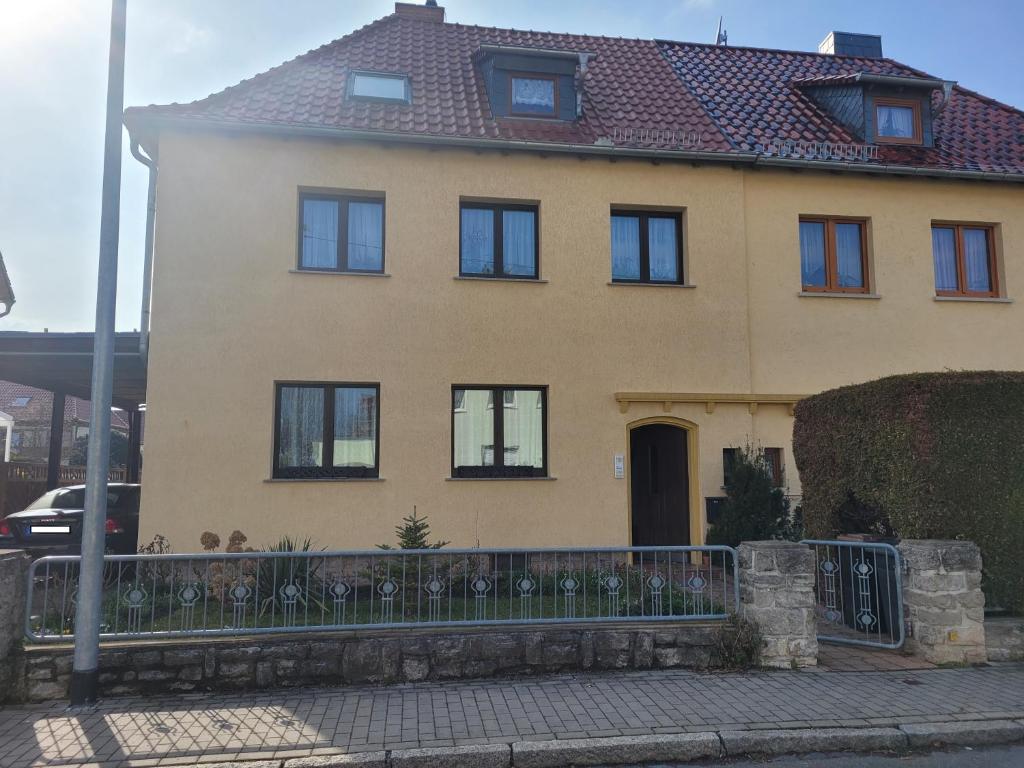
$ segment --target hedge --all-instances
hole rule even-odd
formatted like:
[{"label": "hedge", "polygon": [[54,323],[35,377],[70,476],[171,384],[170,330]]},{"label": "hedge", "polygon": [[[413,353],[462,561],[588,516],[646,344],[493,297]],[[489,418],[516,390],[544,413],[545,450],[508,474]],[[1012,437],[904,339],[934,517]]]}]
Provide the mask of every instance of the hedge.
[{"label": "hedge", "polygon": [[808,536],[826,538],[841,533],[878,533],[905,538],[955,538],[975,541],[983,551],[986,604],[1024,613],[1024,372],[932,372],[895,376],[824,392],[800,401],[795,410],[794,455],[802,483],[804,521]]}]

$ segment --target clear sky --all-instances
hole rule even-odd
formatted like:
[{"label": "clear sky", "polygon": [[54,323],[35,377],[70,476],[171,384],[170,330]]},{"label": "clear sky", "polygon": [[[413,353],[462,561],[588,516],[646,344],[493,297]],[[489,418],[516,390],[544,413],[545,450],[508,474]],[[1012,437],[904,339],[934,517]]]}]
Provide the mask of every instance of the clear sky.
[{"label": "clear sky", "polygon": [[[12,314],[0,321],[0,330],[88,330],[93,327],[109,17],[109,0],[0,0],[0,246],[18,299]],[[719,15],[724,15],[730,44],[813,50],[829,30],[882,34],[884,54],[1013,105],[1024,108],[1024,0],[862,0],[858,3],[804,0],[443,0],[449,21],[551,31],[712,42]],[[387,0],[129,0],[126,105],[193,100],[249,77],[389,13],[394,3]],[[117,328],[130,331],[139,324],[146,184],[145,169],[129,155],[125,136]]]}]

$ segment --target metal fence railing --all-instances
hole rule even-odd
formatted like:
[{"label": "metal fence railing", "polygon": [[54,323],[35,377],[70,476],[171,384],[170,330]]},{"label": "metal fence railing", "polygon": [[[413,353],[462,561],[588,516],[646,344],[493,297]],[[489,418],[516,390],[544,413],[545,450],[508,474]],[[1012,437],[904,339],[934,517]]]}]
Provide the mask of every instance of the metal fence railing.
[{"label": "metal fence railing", "polygon": [[902,561],[898,550],[891,544],[848,541],[804,540],[815,551],[818,640],[893,649],[903,646],[905,637],[902,585]]},{"label": "metal fence railing", "polygon": [[[733,548],[718,546],[513,550],[456,549],[335,552],[261,552],[106,556],[100,638],[117,639],[279,633],[406,626],[493,625],[530,623],[695,620],[723,619],[738,609],[737,557]],[[73,639],[80,556],[50,556],[34,561],[29,572],[25,634],[33,642],[55,642]]]}]

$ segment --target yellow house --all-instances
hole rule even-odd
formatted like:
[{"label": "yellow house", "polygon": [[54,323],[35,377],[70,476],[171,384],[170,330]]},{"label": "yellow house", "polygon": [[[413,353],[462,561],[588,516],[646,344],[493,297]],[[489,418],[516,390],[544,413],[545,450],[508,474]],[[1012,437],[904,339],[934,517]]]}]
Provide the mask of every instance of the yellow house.
[{"label": "yellow house", "polygon": [[415,507],[439,537],[467,547],[700,543],[723,484],[729,450],[750,443],[767,448],[780,484],[796,497],[801,489],[790,451],[793,403],[808,393],[899,372],[957,369],[1024,369],[1024,146],[1024,114],[882,56],[878,38],[833,33],[818,54],[468,27],[445,22],[443,8],[398,3],[394,14],[257,77],[192,104],[130,109],[125,117],[133,139],[158,165],[142,538],[164,533],[179,552],[197,548],[201,532],[241,530],[258,546],[289,533],[331,548],[368,548],[394,539],[393,527]]}]

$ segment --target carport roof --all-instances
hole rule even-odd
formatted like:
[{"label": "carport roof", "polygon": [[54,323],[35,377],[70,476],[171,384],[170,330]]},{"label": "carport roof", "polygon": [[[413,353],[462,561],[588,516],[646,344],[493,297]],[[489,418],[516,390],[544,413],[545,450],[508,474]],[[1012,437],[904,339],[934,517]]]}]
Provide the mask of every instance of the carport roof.
[{"label": "carport roof", "polygon": [[[78,333],[0,332],[0,379],[19,383],[51,391],[62,390],[67,394],[87,400],[91,399],[92,354],[94,334],[90,332]],[[139,333],[116,333],[114,359],[113,406],[127,410],[134,410],[146,400],[146,365],[139,353]]]}]

